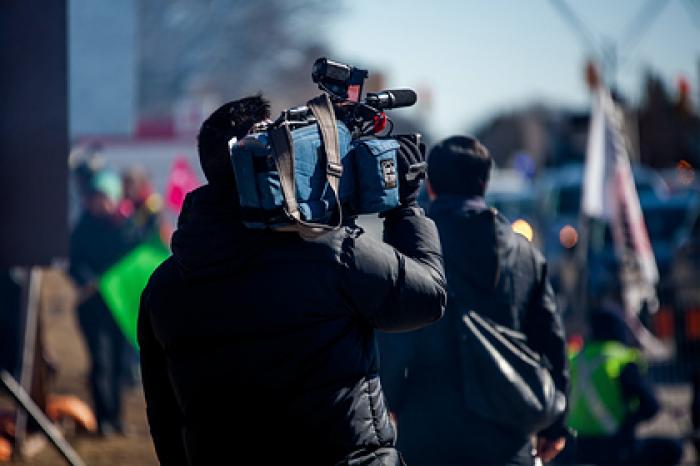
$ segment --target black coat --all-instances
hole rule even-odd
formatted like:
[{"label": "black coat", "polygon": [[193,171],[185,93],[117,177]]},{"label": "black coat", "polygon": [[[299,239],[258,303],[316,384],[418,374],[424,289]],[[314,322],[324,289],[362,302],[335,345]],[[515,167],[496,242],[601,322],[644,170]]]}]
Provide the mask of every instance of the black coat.
[{"label": "black coat", "polygon": [[158,457],[163,464],[301,463],[308,464],[398,464],[394,431],[389,422],[379,378],[374,330],[403,331],[419,328],[442,317],[445,303],[445,286],[438,237],[433,221],[423,216],[408,216],[385,224],[386,243],[375,240],[353,225],[308,242],[294,234],[244,229],[231,196],[206,185],[188,196],[172,242],[173,256],[156,270],[142,296],[138,330],[148,418]]},{"label": "black coat", "polygon": [[[382,335],[380,341],[382,361],[382,377],[389,406],[397,414],[399,446],[408,464],[530,464],[528,439],[469,410],[464,400],[463,385],[470,382],[461,379],[458,322],[466,305],[500,324],[525,333],[530,346],[545,355],[553,366],[552,376],[558,388],[566,392],[568,379],[563,328],[555,306],[554,295],[548,280],[546,264],[541,254],[522,236],[514,234],[508,220],[476,201],[455,197],[440,197],[431,205],[430,216],[435,220],[441,239],[448,283],[448,303],[445,317],[437,324],[406,335]],[[556,437],[563,432],[563,418],[548,433]],[[513,280],[498,280],[502,276],[511,276]]]},{"label": "black coat", "polygon": [[[70,237],[70,260],[69,275],[78,287],[89,285],[97,286],[102,275],[121,259],[139,242],[129,234],[119,219],[107,216],[96,216],[85,210],[81,215]],[[78,306],[78,314],[84,332],[91,332],[97,336],[97,328],[103,329],[109,328],[118,332],[111,314],[99,291],[86,296]]]},{"label": "black coat", "polygon": [[106,216],[96,216],[84,210],[70,236],[70,263],[69,274],[78,286],[83,286],[91,282],[96,282],[104,272],[119,261],[137,242],[127,234],[123,224],[116,219]]}]

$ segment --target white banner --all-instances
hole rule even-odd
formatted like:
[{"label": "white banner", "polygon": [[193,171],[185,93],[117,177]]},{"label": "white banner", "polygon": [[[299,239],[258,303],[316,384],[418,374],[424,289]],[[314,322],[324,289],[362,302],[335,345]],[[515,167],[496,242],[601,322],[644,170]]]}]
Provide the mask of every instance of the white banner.
[{"label": "white banner", "polygon": [[[623,130],[623,114],[613,101],[607,89],[600,86],[595,90],[589,132],[582,197],[582,212],[590,217],[605,220],[610,226],[614,243],[626,320],[631,323],[645,304],[654,312],[658,304],[655,287],[659,278],[655,259],[647,231],[634,181]],[[641,324],[631,324],[631,329],[648,350],[656,354],[660,349]]]}]

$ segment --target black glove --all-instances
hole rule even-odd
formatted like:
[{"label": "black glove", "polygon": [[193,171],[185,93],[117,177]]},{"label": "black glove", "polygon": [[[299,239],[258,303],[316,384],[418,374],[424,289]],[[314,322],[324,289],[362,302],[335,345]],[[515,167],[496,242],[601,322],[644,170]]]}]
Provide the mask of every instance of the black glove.
[{"label": "black glove", "polygon": [[401,207],[415,206],[419,190],[421,181],[425,176],[427,165],[425,161],[426,157],[426,146],[421,142],[416,143],[416,138],[419,142],[421,140],[414,135],[400,135],[395,137],[400,145],[397,155],[397,168],[399,179],[399,196]]}]

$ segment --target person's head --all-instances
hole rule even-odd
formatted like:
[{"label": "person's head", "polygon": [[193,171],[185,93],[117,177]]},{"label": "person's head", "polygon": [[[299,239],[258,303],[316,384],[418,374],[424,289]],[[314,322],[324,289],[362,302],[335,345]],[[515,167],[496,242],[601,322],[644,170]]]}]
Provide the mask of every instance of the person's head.
[{"label": "person's head", "polygon": [[269,102],[260,95],[257,95],[226,103],[213,112],[202,124],[198,137],[198,152],[202,170],[209,184],[224,187],[235,187],[235,179],[231,162],[228,143],[233,138],[243,138],[255,124],[269,118],[270,114]]},{"label": "person's head", "polygon": [[117,207],[122,195],[122,185],[119,176],[108,170],[103,170],[94,174],[89,182],[87,191],[84,200],[85,207],[92,215],[100,217],[109,216],[113,215],[116,211]]},{"label": "person's head", "polygon": [[428,178],[430,190],[437,196],[446,195],[483,196],[486,190],[493,162],[488,149],[476,139],[468,136],[452,136],[440,142],[432,148],[428,156]]},{"label": "person's head", "polygon": [[143,167],[136,165],[129,168],[122,173],[122,179],[124,195],[124,198],[136,204],[144,202],[153,191],[152,183],[148,174]]},{"label": "person's head", "polygon": [[106,159],[97,150],[93,145],[84,150],[74,150],[69,156],[69,166],[72,172],[73,178],[76,184],[77,194],[82,198],[90,194],[91,190],[91,183],[96,174],[105,169],[106,165]]}]

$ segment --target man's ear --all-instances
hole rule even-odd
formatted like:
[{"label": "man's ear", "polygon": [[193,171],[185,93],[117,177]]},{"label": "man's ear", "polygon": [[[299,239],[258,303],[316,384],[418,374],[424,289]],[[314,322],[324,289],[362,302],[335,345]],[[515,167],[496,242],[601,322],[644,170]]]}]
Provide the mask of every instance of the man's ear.
[{"label": "man's ear", "polygon": [[426,191],[430,200],[433,201],[437,198],[437,194],[434,191],[430,182],[428,178],[427,177],[424,181],[425,183]]}]

